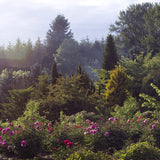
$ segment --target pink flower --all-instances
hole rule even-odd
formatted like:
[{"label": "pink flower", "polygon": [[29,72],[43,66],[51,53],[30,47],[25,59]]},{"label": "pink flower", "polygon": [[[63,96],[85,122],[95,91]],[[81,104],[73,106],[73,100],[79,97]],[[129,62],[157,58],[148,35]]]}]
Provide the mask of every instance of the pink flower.
[{"label": "pink flower", "polygon": [[12,146],[10,145],[6,148],[9,150],[13,149],[12,148]]},{"label": "pink flower", "polygon": [[90,128],[90,129],[94,129],[96,126],[95,125],[91,125]]},{"label": "pink flower", "polygon": [[48,126],[51,127],[53,125],[50,123],[48,123]]},{"label": "pink flower", "polygon": [[6,139],[4,139],[2,143],[3,146],[6,146]]},{"label": "pink flower", "polygon": [[5,129],[7,133],[8,132],[10,131],[10,127],[8,127]]},{"label": "pink flower", "polygon": [[152,125],[152,129],[155,129],[156,127],[156,125]]},{"label": "pink flower", "polygon": [[20,133],[20,131],[15,131],[16,134]]},{"label": "pink flower", "polygon": [[92,128],[88,127],[85,129],[88,130]]},{"label": "pink flower", "polygon": [[55,148],[54,146],[53,150],[57,150],[56,146]]},{"label": "pink flower", "polygon": [[138,121],[140,121],[142,117],[141,114],[138,118]]},{"label": "pink flower", "polygon": [[108,119],[109,121],[113,120],[113,117],[111,117]]},{"label": "pink flower", "polygon": [[13,123],[9,123],[9,126],[13,126]]},{"label": "pink flower", "polygon": [[117,117],[116,116],[113,120],[113,122],[116,122],[117,121]]},{"label": "pink flower", "polygon": [[57,142],[61,142],[61,139],[58,139]]},{"label": "pink flower", "polygon": [[94,134],[93,135],[97,133],[97,130],[90,130],[90,133]]},{"label": "pink flower", "polygon": [[105,132],[105,134],[103,135],[108,136],[109,134],[109,132]]},{"label": "pink flower", "polygon": [[147,119],[146,119],[141,123],[144,123],[144,125],[147,121]]},{"label": "pink flower", "polygon": [[63,143],[66,144],[70,141],[68,140],[64,140]]},{"label": "pink flower", "polygon": [[10,136],[14,135],[14,131],[11,131],[9,135]]},{"label": "pink flower", "polygon": [[18,123],[17,128],[20,128],[22,126],[19,124]]},{"label": "pink flower", "polygon": [[2,131],[2,134],[4,134],[6,133],[6,129],[2,129],[1,133]]},{"label": "pink flower", "polygon": [[21,146],[24,147],[25,147],[27,143],[25,143],[27,142],[23,140],[22,142],[21,140]]},{"label": "pink flower", "polygon": [[100,131],[100,127],[97,127],[97,131]]},{"label": "pink flower", "polygon": [[73,142],[68,142],[67,145],[71,147],[72,145],[73,147]]},{"label": "pink flower", "polygon": [[128,118],[127,123],[130,123],[130,120]]},{"label": "pink flower", "polygon": [[38,125],[39,125],[39,122],[36,122],[33,124]]},{"label": "pink flower", "polygon": [[90,124],[91,123],[89,119],[87,119],[86,122]]},{"label": "pink flower", "polygon": [[88,132],[84,132],[84,135],[88,134]]},{"label": "pink flower", "polygon": [[39,130],[41,128],[38,126],[36,126],[36,129]]},{"label": "pink flower", "polygon": [[0,142],[2,140],[2,136],[0,136]]}]

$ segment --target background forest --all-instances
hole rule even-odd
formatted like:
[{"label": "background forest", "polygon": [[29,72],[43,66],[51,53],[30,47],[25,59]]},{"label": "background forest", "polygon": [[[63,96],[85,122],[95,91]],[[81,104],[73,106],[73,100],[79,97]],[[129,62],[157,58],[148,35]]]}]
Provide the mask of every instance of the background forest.
[{"label": "background forest", "polygon": [[[152,121],[159,121],[160,99],[160,64],[160,4],[156,3],[145,3],[141,4],[131,5],[124,11],[121,11],[115,23],[110,25],[110,34],[106,35],[106,40],[103,39],[92,42],[87,38],[79,42],[75,40],[68,19],[63,15],[59,15],[52,21],[46,34],[46,39],[42,41],[38,38],[34,45],[30,40],[22,42],[19,38],[14,46],[10,42],[7,47],[0,47],[0,119],[2,124],[8,122],[22,122],[36,116],[39,121],[42,117],[54,124],[62,121],[62,117],[75,115],[82,111],[95,113],[102,118],[106,120],[110,117],[115,117],[119,119],[137,119],[140,115],[144,115],[148,118],[153,118]],[[123,148],[113,148],[116,146],[111,146],[108,153],[113,154],[115,149],[117,150]],[[137,129],[135,135],[140,136],[141,134]],[[151,141],[151,139],[147,140],[143,136],[142,141]],[[155,147],[159,147],[160,141],[159,142]]]}]

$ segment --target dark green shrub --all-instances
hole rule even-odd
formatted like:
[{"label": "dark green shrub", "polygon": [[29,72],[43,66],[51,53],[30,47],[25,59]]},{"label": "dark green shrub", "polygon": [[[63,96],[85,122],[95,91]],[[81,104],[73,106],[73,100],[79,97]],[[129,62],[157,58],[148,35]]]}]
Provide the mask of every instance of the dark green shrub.
[{"label": "dark green shrub", "polygon": [[130,136],[130,140],[134,143],[138,142],[138,141],[140,138],[142,134],[143,133],[139,130],[133,130],[132,132],[131,130]]},{"label": "dark green shrub", "polygon": [[105,132],[101,131],[100,131],[97,133],[93,135],[90,135],[90,134],[86,136],[86,142],[88,143],[89,147],[92,147],[95,152],[100,151],[106,151],[110,153],[111,154],[115,151],[113,150],[118,150],[122,149],[122,148],[125,144],[125,140],[127,139],[127,135],[125,131],[119,128],[110,128],[108,131],[109,134],[106,136],[105,137]]},{"label": "dark green shrub", "polygon": [[128,147],[126,150],[126,153],[122,156],[124,159],[125,160],[159,160],[160,158],[160,151],[159,149],[154,147],[146,142],[140,142],[138,143]]},{"label": "dark green shrub", "polygon": [[[109,134],[108,136],[105,136],[106,140],[105,143],[106,141],[106,145],[109,150],[109,148],[113,149],[112,148],[117,150],[121,150],[125,144],[125,141],[127,138],[128,137],[126,133],[123,129],[117,128],[111,128],[108,130]],[[112,153],[112,150],[111,151]]]},{"label": "dark green shrub", "polygon": [[159,148],[160,148],[160,127],[156,126],[155,129],[152,130],[152,133],[155,141],[155,145]]},{"label": "dark green shrub", "polygon": [[[32,130],[28,130],[30,131],[25,131],[24,133],[20,134],[16,137],[14,141],[15,149],[15,153],[16,153],[18,157],[23,158],[32,158],[37,155],[38,151],[39,152],[41,148],[41,139],[36,133],[36,131]],[[26,145],[22,146],[22,141],[26,141]]]}]

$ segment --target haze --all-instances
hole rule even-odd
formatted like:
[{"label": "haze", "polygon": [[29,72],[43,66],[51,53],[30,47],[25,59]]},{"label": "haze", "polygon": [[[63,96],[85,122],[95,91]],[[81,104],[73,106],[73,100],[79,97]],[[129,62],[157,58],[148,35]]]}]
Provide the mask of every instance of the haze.
[{"label": "haze", "polygon": [[102,38],[106,38],[108,32],[109,25],[114,23],[118,18],[119,12],[126,9],[130,4],[133,4],[147,2],[159,2],[159,0],[147,0],[149,1],[141,0],[116,0],[118,1],[109,0],[50,0],[0,0],[0,17],[1,21],[0,30],[0,45],[7,45],[9,42],[14,43],[18,37],[19,38],[24,41],[26,41],[30,38],[33,43],[39,36],[43,41],[49,28],[49,24],[53,21],[58,14],[63,14],[67,18],[70,23],[70,27],[73,31],[75,40],[81,40],[87,37],[91,40],[101,39]]}]

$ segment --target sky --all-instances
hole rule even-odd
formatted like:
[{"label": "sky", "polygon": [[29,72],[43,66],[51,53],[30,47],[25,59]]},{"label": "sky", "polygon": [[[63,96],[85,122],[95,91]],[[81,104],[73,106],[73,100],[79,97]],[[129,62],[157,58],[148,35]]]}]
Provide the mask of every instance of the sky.
[{"label": "sky", "polygon": [[33,43],[39,38],[43,41],[45,40],[47,31],[49,30],[49,24],[55,19],[57,15],[62,14],[67,18],[70,23],[70,28],[74,34],[74,38],[79,41],[88,37],[90,41],[99,40],[103,38],[106,38],[109,32],[109,26],[115,22],[118,18],[120,11],[126,10],[129,5],[134,4],[148,2],[160,2],[160,0],[99,0],[0,0],[0,46],[6,46],[10,41],[13,45],[19,37],[24,42],[30,39]]}]

